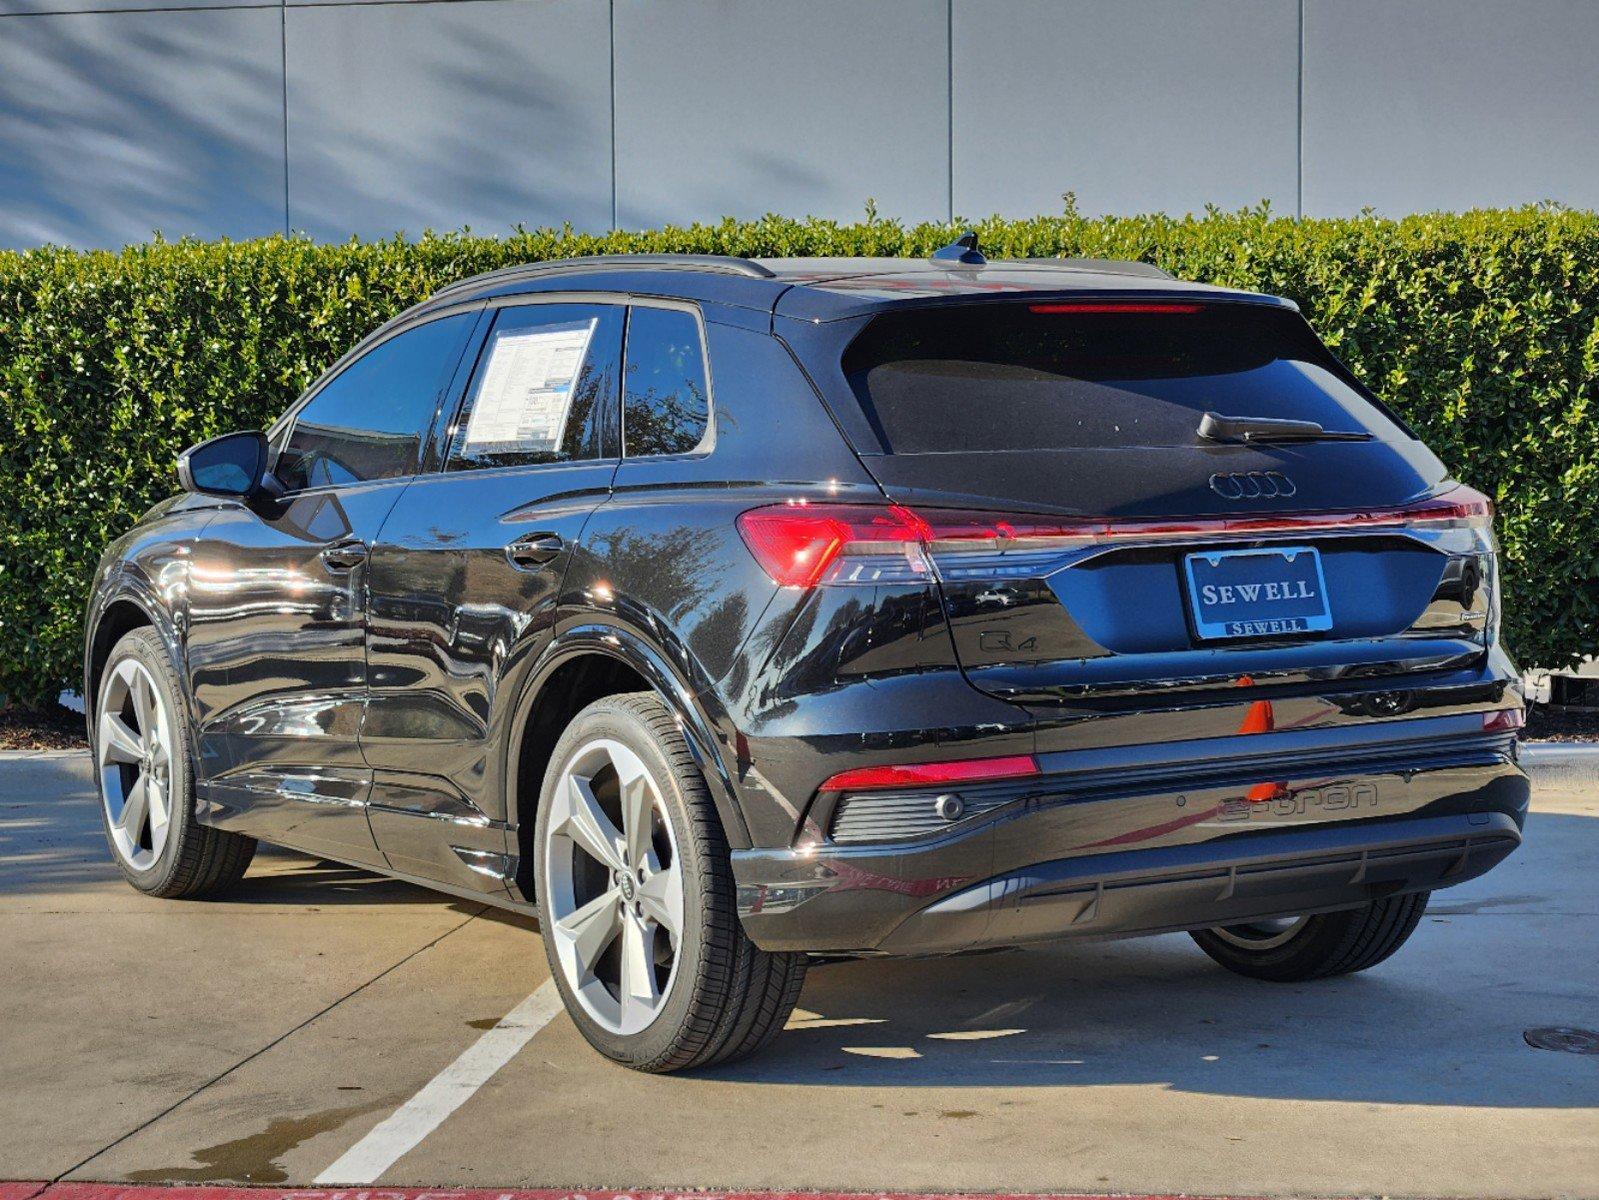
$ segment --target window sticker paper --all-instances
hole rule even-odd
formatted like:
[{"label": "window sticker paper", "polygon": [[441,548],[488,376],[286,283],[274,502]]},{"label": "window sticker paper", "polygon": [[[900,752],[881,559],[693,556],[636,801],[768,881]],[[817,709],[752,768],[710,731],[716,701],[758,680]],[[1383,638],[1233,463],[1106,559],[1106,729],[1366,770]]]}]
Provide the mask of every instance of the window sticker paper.
[{"label": "window sticker paper", "polygon": [[594,319],[505,333],[493,337],[488,363],[474,401],[462,447],[465,452],[554,452],[562,445],[573,393],[598,321]]}]

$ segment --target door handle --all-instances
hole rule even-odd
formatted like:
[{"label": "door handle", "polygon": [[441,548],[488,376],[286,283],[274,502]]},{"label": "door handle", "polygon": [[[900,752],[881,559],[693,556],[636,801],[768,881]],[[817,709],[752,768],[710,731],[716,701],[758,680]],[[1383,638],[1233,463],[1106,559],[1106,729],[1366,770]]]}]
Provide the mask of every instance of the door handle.
[{"label": "door handle", "polygon": [[368,554],[367,546],[359,541],[350,541],[336,544],[323,550],[320,556],[326,567],[331,571],[339,572],[351,570],[365,562]]},{"label": "door handle", "polygon": [[512,565],[521,569],[535,569],[555,559],[565,548],[561,537],[552,533],[536,533],[519,538],[508,545],[506,549],[507,556]]}]

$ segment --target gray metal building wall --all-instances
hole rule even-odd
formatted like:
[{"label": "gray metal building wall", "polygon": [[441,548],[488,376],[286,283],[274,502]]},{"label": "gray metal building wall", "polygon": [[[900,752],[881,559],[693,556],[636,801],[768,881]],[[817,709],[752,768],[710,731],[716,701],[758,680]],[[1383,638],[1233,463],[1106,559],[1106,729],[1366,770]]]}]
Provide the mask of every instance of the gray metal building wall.
[{"label": "gray metal building wall", "polygon": [[480,232],[567,221],[585,231],[777,212],[856,218],[870,196],[882,214],[908,219],[1057,211],[1068,188],[1087,212],[1180,211],[1269,201],[1280,213],[1347,214],[1368,206],[1388,214],[1545,200],[1599,208],[1599,0],[287,0],[0,0],[0,245],[119,245],[151,234],[248,237],[291,228],[325,240],[470,226]]}]

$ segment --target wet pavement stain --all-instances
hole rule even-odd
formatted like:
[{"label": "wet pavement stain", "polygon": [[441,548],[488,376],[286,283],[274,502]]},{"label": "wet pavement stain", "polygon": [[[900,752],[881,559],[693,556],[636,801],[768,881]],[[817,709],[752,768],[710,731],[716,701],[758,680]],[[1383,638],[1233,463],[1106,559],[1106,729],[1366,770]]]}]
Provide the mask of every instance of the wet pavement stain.
[{"label": "wet pavement stain", "polygon": [[1452,900],[1428,905],[1427,916],[1473,915],[1488,909],[1542,904],[1547,902],[1547,897],[1530,894],[1520,893],[1485,897],[1473,900]]},{"label": "wet pavement stain", "polygon": [[385,1107],[387,1100],[332,1109],[302,1117],[273,1119],[263,1131],[192,1152],[194,1165],[133,1171],[126,1174],[127,1181],[138,1183],[208,1183],[231,1182],[258,1184],[282,1184],[288,1182],[288,1176],[277,1160],[313,1136],[334,1130],[353,1117]]}]

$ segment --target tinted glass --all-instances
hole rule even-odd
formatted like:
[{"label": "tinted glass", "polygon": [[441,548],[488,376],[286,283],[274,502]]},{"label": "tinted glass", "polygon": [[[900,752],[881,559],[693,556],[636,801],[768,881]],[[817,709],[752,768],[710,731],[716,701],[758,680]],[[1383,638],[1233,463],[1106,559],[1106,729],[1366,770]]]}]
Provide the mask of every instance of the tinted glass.
[{"label": "tinted glass", "polygon": [[610,305],[542,304],[502,308],[479,355],[467,400],[452,437],[448,469],[471,469],[614,457],[617,372],[624,308]]},{"label": "tinted glass", "polygon": [[843,368],[854,392],[890,454],[1066,448],[1193,446],[1202,413],[1318,421],[1328,430],[1373,432],[1382,437],[1407,437],[1375,403],[1354,386],[1296,313],[1242,305],[1211,305],[1172,314],[1038,312],[1023,304],[965,306],[885,314],[871,323],[845,354]]},{"label": "tinted glass", "polygon": [[693,315],[680,310],[634,307],[629,312],[624,378],[623,429],[627,456],[678,454],[694,451],[706,436],[709,411],[708,384],[698,325]]},{"label": "tinted glass", "polygon": [[387,340],[351,364],[319,391],[295,417],[292,429],[273,469],[288,489],[347,484],[413,474],[417,468],[422,441],[430,429],[440,398],[456,367],[475,314],[463,313],[421,325]]}]

